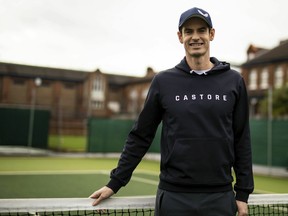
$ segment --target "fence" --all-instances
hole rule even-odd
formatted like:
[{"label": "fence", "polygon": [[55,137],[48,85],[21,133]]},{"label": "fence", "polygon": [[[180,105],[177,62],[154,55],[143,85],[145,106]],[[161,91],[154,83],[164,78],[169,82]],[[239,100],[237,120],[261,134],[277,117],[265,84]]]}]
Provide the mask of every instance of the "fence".
[{"label": "fence", "polygon": [[[89,118],[88,123],[87,152],[98,152],[102,153],[113,152],[121,152],[127,136],[131,129],[134,123],[134,120],[117,120],[109,119]],[[160,152],[160,148],[159,144],[160,140],[161,127],[158,127],[157,133],[149,151],[152,152]]]},{"label": "fence", "polygon": [[[253,163],[261,165],[269,165],[283,167],[288,167],[288,121],[280,120],[273,120],[271,130],[271,137],[268,137],[268,124],[267,120],[256,120],[252,119],[250,122],[251,130],[251,134],[253,157]],[[90,118],[88,125],[88,152],[99,152],[103,153],[112,152],[121,152],[127,136],[134,122],[131,120],[120,120],[102,119]],[[151,152],[160,152],[160,147],[161,125],[158,129],[154,140],[149,150]],[[271,145],[269,148],[269,139],[271,138]],[[271,164],[269,164],[269,157],[271,160]]]},{"label": "fence", "polygon": [[[0,111],[0,145],[13,146],[27,146],[46,149],[48,145],[48,138],[49,124],[50,112],[46,110],[34,110],[33,124],[31,124],[31,110],[27,109],[23,109],[3,108],[1,106]],[[31,136],[29,139],[29,135]]]},{"label": "fence", "polygon": [[269,121],[265,120],[256,120],[254,119],[250,121],[251,133],[252,146],[253,154],[253,164],[268,165],[283,167],[288,167],[288,120],[273,120],[271,123],[271,127],[269,127]]}]

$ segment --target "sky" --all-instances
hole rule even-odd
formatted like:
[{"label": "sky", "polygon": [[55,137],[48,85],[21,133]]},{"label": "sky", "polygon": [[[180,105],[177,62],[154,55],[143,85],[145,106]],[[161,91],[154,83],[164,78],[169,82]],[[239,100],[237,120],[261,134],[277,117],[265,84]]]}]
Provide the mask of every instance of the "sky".
[{"label": "sky", "polygon": [[144,76],[148,67],[152,67],[156,72],[170,68],[178,64],[185,54],[183,46],[179,41],[177,35],[179,18],[182,12],[193,7],[199,7],[209,12],[216,32],[215,38],[211,43],[211,49],[210,54],[220,60],[240,65],[246,61],[246,51],[250,44],[269,49],[278,45],[280,41],[288,39],[288,0],[282,0],[56,0],[0,0],[0,62],[3,62],[78,70],[90,72],[99,69],[105,73],[139,76]]}]

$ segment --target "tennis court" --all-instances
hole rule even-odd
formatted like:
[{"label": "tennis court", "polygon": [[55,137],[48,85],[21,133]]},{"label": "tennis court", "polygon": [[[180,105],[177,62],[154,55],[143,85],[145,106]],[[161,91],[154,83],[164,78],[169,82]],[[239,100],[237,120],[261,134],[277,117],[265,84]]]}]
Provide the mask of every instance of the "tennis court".
[{"label": "tennis court", "polygon": [[[95,207],[91,207],[91,199],[87,198],[71,198],[35,199],[0,199],[0,215],[8,215],[12,216],[27,215],[57,215],[61,216],[65,215],[69,216],[74,215],[95,215],[134,216],[150,216],[154,215],[154,210],[155,196],[134,196],[132,197],[114,197],[103,201]],[[271,195],[252,194],[249,199],[248,206],[249,204],[249,215],[252,216],[287,216],[288,206],[288,199],[287,194],[269,194]]]},{"label": "tennis court", "polygon": [[[117,159],[113,158],[77,157],[33,157],[0,157],[0,198],[29,198],[40,197],[44,198],[59,197],[87,197],[96,189],[106,184],[109,179],[109,171],[117,165]],[[119,196],[147,195],[154,195],[158,184],[159,162],[150,160],[143,160],[139,165],[134,174],[130,183],[117,194]],[[255,175],[255,193],[288,193],[288,178],[261,176]]]},{"label": "tennis court", "polygon": [[[87,197],[95,190],[106,184],[109,179],[109,171],[118,164],[116,159],[86,158],[30,157],[2,157],[0,160],[0,198],[43,198],[78,197]],[[151,195],[155,194],[158,181],[158,162],[148,161],[144,161],[136,171],[127,187],[123,188],[116,196],[147,195]]]},{"label": "tennis court", "polygon": [[[87,198],[92,192],[106,184],[109,179],[109,173],[111,169],[115,167],[117,163],[117,159],[107,158],[93,158],[49,157],[35,157],[0,157],[0,203],[6,200],[14,200],[17,204],[15,208],[19,208],[19,203],[23,202],[23,206],[33,206],[27,202],[32,201],[32,203],[45,202],[45,212],[49,215],[149,215],[153,215],[154,196],[156,192],[158,181],[159,165],[159,161],[143,160],[135,172],[129,184],[118,193],[115,197],[119,197],[116,201],[112,198],[112,208],[109,212],[101,212],[96,214],[95,209],[91,209],[90,205],[91,201]],[[275,178],[264,176],[255,176],[256,192],[261,193],[280,193],[288,198],[288,189],[287,178]],[[285,200],[286,204],[280,204],[263,203],[267,198],[261,201],[261,208],[258,202],[256,210],[251,204],[251,215],[269,215],[287,215],[287,202],[282,196],[277,202]],[[55,213],[55,203],[59,204],[61,208],[65,207],[64,213],[60,210]],[[139,203],[132,208],[130,203],[139,198]],[[118,204],[122,207],[116,214],[115,209]],[[128,196],[130,200],[126,200],[121,197]],[[46,209],[50,205],[50,212]],[[103,207],[106,209],[109,203]],[[72,210],[70,205],[76,208]],[[279,213],[275,214],[276,208]],[[135,198],[130,196],[141,196]],[[42,212],[40,215],[47,215]],[[273,210],[273,214],[268,212]],[[22,215],[18,213],[13,215]],[[4,213],[0,215],[8,215]],[[67,214],[67,207],[69,210]],[[17,198],[21,200],[15,200]]]}]

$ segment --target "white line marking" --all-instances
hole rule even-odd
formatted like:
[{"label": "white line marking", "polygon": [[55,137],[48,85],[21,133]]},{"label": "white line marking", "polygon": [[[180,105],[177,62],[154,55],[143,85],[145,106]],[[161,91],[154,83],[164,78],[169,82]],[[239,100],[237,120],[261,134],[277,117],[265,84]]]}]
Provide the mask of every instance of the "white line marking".
[{"label": "white line marking", "polygon": [[147,178],[135,177],[135,176],[130,179],[133,181],[135,181],[148,184],[154,185],[158,185],[160,183],[158,181],[146,179]]},{"label": "white line marking", "polygon": [[[52,175],[56,174],[60,175],[71,174],[107,174],[109,175],[111,170],[40,170],[38,171],[0,171],[0,176],[3,175]],[[159,175],[159,172],[146,170],[135,170],[134,173],[144,174],[156,176]]]}]

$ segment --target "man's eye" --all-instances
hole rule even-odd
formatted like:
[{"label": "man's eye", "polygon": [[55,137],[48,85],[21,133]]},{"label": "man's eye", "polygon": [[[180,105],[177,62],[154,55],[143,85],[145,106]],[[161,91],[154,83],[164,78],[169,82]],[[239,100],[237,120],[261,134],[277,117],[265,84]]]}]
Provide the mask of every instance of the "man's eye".
[{"label": "man's eye", "polygon": [[206,31],[206,27],[205,29],[203,28],[204,29],[199,29],[200,34],[201,33],[205,33]]}]

